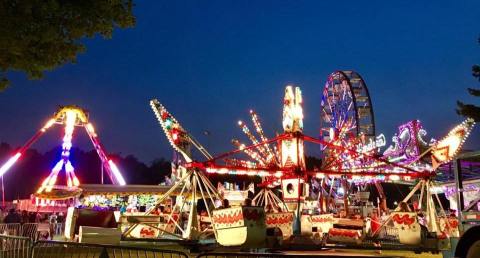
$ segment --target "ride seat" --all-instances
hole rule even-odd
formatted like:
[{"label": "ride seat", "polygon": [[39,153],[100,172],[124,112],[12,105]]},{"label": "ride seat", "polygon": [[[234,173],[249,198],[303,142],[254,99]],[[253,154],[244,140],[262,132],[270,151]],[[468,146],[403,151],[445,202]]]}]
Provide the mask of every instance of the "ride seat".
[{"label": "ride seat", "polygon": [[422,237],[421,236],[421,226],[418,222],[417,214],[414,212],[391,212],[391,218],[394,224],[394,226],[398,231],[399,239],[400,243],[410,245],[417,245],[421,244]]}]

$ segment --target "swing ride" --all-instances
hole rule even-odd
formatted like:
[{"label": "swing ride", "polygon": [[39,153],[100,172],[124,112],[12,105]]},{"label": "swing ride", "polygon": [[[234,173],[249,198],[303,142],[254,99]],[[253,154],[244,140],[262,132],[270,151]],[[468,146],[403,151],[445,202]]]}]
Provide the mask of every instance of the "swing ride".
[{"label": "swing ride", "polygon": [[[215,156],[211,155],[167,110],[158,100],[154,99],[150,104],[172,148],[183,156],[184,162],[175,170],[176,183],[145,215],[162,217],[153,223],[140,219],[133,220],[124,232],[124,237],[139,237],[134,231],[146,226],[154,231],[153,238],[192,240],[214,239],[218,243],[225,246],[262,246],[270,236],[280,234],[281,239],[288,242],[301,238],[307,238],[318,244],[326,242],[360,244],[366,239],[385,237],[389,231],[395,231],[395,236],[401,244],[420,245],[423,229],[440,239],[453,235],[456,230],[443,210],[439,197],[433,192],[435,172],[439,166],[451,161],[458,153],[475,124],[470,118],[455,127],[444,139],[425,141],[426,132],[418,120],[411,121],[399,127],[399,134],[393,137],[393,144],[382,153],[380,149],[387,144],[384,135],[376,135],[373,107],[366,84],[360,75],[353,71],[336,71],[329,76],[322,92],[319,139],[303,134],[303,102],[300,87],[286,86],[283,102],[282,133],[270,138],[265,134],[259,117],[255,111],[250,111],[252,130],[244,120],[237,123],[251,144],[247,144],[238,139],[233,139],[234,150]],[[244,205],[229,207],[227,196],[214,187],[210,180],[211,175],[226,175],[260,177],[262,182],[254,187],[257,193],[251,200],[247,198]],[[417,182],[412,190],[397,209],[388,214],[382,182]],[[305,162],[305,144],[316,144],[322,151],[322,166],[308,171]],[[379,199],[376,208],[369,200],[369,193],[364,190],[368,183],[378,190]],[[377,223],[372,215],[386,213],[387,218],[382,225],[373,230],[372,223]],[[174,204],[168,213],[157,212],[165,200]],[[204,161],[193,160],[192,149],[198,150],[204,157]],[[416,198],[414,211],[406,204]],[[179,192],[172,201],[171,191]]]}]

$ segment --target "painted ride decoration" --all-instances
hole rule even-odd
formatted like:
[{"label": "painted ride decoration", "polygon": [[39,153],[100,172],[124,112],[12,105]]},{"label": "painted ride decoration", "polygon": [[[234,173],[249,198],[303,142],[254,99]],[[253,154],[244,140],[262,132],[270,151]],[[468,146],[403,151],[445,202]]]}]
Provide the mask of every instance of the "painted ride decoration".
[{"label": "painted ride decoration", "polygon": [[421,242],[421,227],[417,219],[417,214],[414,212],[393,212],[391,216],[395,227],[398,231],[399,239],[400,243],[404,244],[415,245],[419,245]]},{"label": "painted ride decoration", "polygon": [[261,247],[265,245],[266,234],[265,213],[264,209],[261,207],[245,206],[236,206],[238,207],[227,208],[214,210],[212,219],[213,223],[213,228],[215,228],[217,233],[217,239],[218,243],[224,246],[236,246],[243,245],[251,247]]},{"label": "painted ride decoration", "polygon": [[284,241],[285,240],[289,239],[293,234],[293,230],[294,214],[293,212],[273,212],[271,213],[266,213],[266,220],[265,218],[266,227],[271,229],[278,230],[279,230]]}]

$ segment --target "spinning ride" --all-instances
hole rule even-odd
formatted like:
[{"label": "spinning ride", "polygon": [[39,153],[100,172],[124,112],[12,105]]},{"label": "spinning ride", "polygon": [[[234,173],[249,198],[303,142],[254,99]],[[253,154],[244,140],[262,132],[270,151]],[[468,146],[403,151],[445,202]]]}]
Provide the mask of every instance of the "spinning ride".
[{"label": "spinning ride", "polygon": [[[87,133],[112,183],[120,185],[125,185],[126,183],[121,173],[115,164],[106,154],[103,147],[100,142],[92,124],[88,120],[88,112],[76,106],[64,106],[59,108],[52,118],[25,144],[0,168],[0,176],[7,172],[31,145],[41,137],[48,129],[57,124],[64,126],[64,135],[62,145],[62,152],[59,160],[52,169],[48,177],[43,180],[36,194],[41,198],[55,198],[55,195],[49,194],[53,190],[57,191],[58,199],[66,198],[72,196],[67,192],[77,193],[76,188],[81,184],[74,171],[74,167],[69,159],[72,145],[73,135],[75,127],[83,127]],[[57,178],[62,170],[65,171],[67,187],[56,186]]]}]

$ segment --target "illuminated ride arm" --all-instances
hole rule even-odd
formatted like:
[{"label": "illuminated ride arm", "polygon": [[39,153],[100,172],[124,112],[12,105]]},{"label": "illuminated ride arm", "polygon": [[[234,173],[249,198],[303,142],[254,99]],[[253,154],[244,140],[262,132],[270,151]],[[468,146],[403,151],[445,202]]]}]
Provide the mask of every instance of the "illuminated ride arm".
[{"label": "illuminated ride arm", "polygon": [[98,139],[97,135],[94,130],[93,126],[89,123],[85,125],[84,126],[89,137],[95,149],[101,160],[103,167],[105,168],[110,179],[113,184],[123,185],[127,184],[118,168],[112,160],[108,158],[109,157],[105,154],[104,149]]},{"label": "illuminated ride arm", "polygon": [[56,121],[53,117],[31,138],[9,159],[0,167],[0,176],[2,176],[17,162],[20,157],[31,145],[37,141],[39,137],[43,135],[46,131],[48,129],[57,122]]}]

